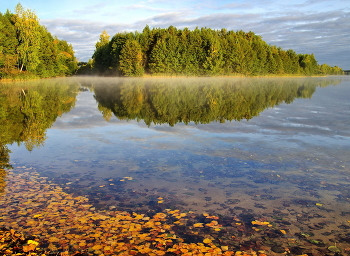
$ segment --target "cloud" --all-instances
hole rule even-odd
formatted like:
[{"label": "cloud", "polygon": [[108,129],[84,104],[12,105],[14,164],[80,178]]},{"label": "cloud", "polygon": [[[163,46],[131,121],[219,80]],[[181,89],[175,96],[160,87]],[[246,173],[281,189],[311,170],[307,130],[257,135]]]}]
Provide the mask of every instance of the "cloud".
[{"label": "cloud", "polygon": [[[218,12],[211,12],[205,16],[194,8],[186,10],[176,9],[170,12],[166,12],[166,8],[148,6],[148,10],[156,12],[156,14],[131,22],[120,23],[104,22],[91,20],[73,19],[61,19],[41,20],[53,35],[72,43],[78,57],[85,61],[91,57],[94,51],[94,46],[98,39],[101,32],[105,29],[112,37],[116,32],[142,30],[147,23],[150,27],[168,27],[172,25],[181,28],[187,27],[191,29],[197,27],[207,27],[215,29],[221,29],[251,31],[262,36],[267,43],[279,46],[285,49],[292,49],[299,53],[314,53],[320,64],[326,63],[332,66],[337,65],[345,69],[350,69],[350,64],[348,58],[350,51],[348,47],[350,43],[350,13],[348,9],[344,9],[308,12],[304,10],[296,10],[297,4],[291,8],[287,8],[284,12],[272,10],[263,12],[232,12],[234,8],[249,8],[249,3],[244,2],[239,4],[231,3],[217,7]],[[311,0],[302,6],[322,3],[327,5],[331,3],[326,0],[318,2]],[[124,8],[141,9],[145,3],[126,6]],[[104,5],[102,4],[95,7],[99,10],[103,9]],[[260,8],[261,2],[257,2],[256,7]],[[195,7],[205,8],[199,4]]]},{"label": "cloud", "polygon": [[104,9],[109,7],[110,3],[108,2],[103,2],[98,4],[87,6],[83,7],[85,8],[76,9],[72,10],[73,15],[77,16],[81,16],[90,15],[94,13],[97,13],[103,11]]},{"label": "cloud", "polygon": [[133,30],[135,29],[127,24],[118,24],[98,22],[85,20],[75,19],[54,19],[50,20],[44,20],[40,22],[47,27],[50,33],[58,37],[59,39],[66,40],[67,42],[72,44],[77,57],[82,61],[87,61],[92,55],[95,49],[95,43],[97,42],[102,31],[105,30],[112,35],[119,31],[124,31],[128,29]]},{"label": "cloud", "polygon": [[[346,69],[349,62],[342,53],[344,52],[349,51],[348,46],[350,43],[350,38],[349,34],[350,28],[350,13],[342,11],[330,11],[332,12],[327,12],[308,14],[302,13],[270,18],[266,19],[259,24],[256,32],[261,34],[266,41],[284,48],[293,49],[299,53],[314,53],[319,63],[326,63],[333,66],[336,65],[342,66]],[[269,27],[272,32],[263,28]]]},{"label": "cloud", "polygon": [[169,11],[168,9],[164,8],[151,7],[151,6],[140,4],[133,4],[135,5],[130,5],[125,7],[125,9],[136,10],[140,10],[140,9],[144,11],[163,12],[168,11]]}]

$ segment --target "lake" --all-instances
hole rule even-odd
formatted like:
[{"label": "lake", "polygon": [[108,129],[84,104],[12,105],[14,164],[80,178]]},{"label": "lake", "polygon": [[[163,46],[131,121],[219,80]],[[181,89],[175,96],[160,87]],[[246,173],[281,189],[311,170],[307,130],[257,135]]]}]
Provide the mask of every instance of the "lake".
[{"label": "lake", "polygon": [[[54,79],[0,85],[0,125],[1,167],[9,170],[1,172],[0,190],[2,194],[0,224],[35,233],[34,225],[23,225],[37,212],[36,216],[43,215],[38,207],[21,206],[17,194],[34,193],[34,187],[43,188],[43,184],[56,184],[65,194],[88,198],[90,212],[122,211],[147,215],[174,210],[192,214],[185,226],[189,227],[193,222],[208,223],[202,216],[218,216],[220,225],[210,235],[210,239],[232,250],[264,250],[272,255],[288,252],[292,255],[333,253],[350,251],[350,76],[287,78],[114,78],[79,77]],[[185,234],[173,228],[178,237],[192,232],[188,242],[197,242],[195,236],[206,237],[204,233],[189,228]]]}]

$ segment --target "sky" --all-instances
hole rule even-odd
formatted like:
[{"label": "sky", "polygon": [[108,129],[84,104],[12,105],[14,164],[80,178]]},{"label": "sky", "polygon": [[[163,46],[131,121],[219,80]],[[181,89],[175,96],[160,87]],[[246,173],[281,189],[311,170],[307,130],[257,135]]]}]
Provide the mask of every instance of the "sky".
[{"label": "sky", "polygon": [[91,58],[100,34],[105,29],[111,37],[118,32],[129,31],[142,31],[144,26],[166,28],[171,25],[181,29],[186,27],[190,29],[205,27],[215,29],[224,28],[235,31],[242,30],[246,32],[252,31],[269,44],[278,46],[286,50],[291,49],[298,53],[314,54],[319,65],[325,63],[331,66],[338,66],[346,70],[350,70],[350,0],[344,0],[206,0],[146,0],[142,1],[134,0],[54,0],[0,0],[0,12],[4,13],[7,9],[14,13],[15,6],[20,2],[24,8],[28,8],[36,13],[41,23],[55,36],[72,44],[76,57],[81,61],[86,61]]}]

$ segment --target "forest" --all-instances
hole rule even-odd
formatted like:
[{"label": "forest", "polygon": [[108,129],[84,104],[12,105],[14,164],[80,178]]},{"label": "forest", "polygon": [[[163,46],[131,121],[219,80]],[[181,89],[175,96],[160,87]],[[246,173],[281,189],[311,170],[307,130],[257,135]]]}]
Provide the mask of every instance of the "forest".
[{"label": "forest", "polygon": [[15,14],[7,10],[3,15],[0,11],[0,79],[20,79],[43,78],[72,75],[76,73],[82,75],[125,76],[161,75],[172,76],[221,76],[242,75],[246,76],[269,75],[300,75],[304,76],[323,75],[336,75],[343,74],[342,69],[336,66],[332,67],[326,64],[319,65],[313,54],[299,54],[292,50],[285,50],[279,47],[267,44],[261,37],[252,32],[234,31],[225,29],[217,30],[209,28],[196,28],[192,30],[187,28],[179,29],[173,26],[166,28],[150,28],[147,24],[141,32],[118,32],[111,39],[106,30],[102,32],[95,46],[96,48],[91,60],[87,63],[80,63],[79,68],[72,46],[65,41],[54,36],[42,25],[34,12],[18,4],[15,9]]},{"label": "forest", "polygon": [[77,68],[77,61],[74,55],[73,47],[64,40],[60,40],[56,37],[52,36],[45,26],[40,25],[39,20],[35,13],[29,9],[25,9],[20,3],[15,7],[15,13],[11,13],[8,9],[4,14],[0,12],[0,79],[20,79],[43,78],[62,76],[68,76],[74,74]]},{"label": "forest", "polygon": [[126,76],[161,75],[208,76],[237,75],[251,76],[262,75],[300,75],[304,76],[323,75],[334,75],[343,74],[342,69],[336,66],[332,67],[326,64],[319,65],[313,54],[299,54],[292,50],[284,50],[279,47],[267,44],[261,37],[252,32],[234,31],[224,29],[218,30],[207,28],[198,28],[191,30],[187,28],[179,29],[173,26],[166,28],[151,28],[147,24],[142,32],[121,32],[114,35],[111,39],[106,30],[102,32],[91,60],[79,70],[79,74],[93,74],[109,76]]}]

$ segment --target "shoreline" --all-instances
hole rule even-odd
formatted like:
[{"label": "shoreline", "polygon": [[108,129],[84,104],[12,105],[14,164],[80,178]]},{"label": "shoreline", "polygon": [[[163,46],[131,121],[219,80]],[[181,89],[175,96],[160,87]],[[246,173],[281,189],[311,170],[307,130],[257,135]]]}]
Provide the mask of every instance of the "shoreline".
[{"label": "shoreline", "polygon": [[322,77],[343,76],[347,75],[314,75],[310,76],[302,75],[295,75],[291,74],[275,75],[274,74],[268,75],[245,75],[241,74],[233,75],[206,76],[206,75],[201,76],[181,75],[162,75],[156,74],[154,75],[150,74],[146,74],[142,76],[135,77],[119,76],[111,76],[89,75],[76,75],[70,76],[49,77],[47,78],[31,78],[27,79],[19,78],[11,79],[13,78],[6,78],[0,79],[0,84],[4,84],[11,83],[31,81],[48,79],[59,78],[69,78],[82,77],[87,78],[92,77],[97,78],[95,77],[106,78],[130,78],[128,79],[137,78],[301,78]]}]

